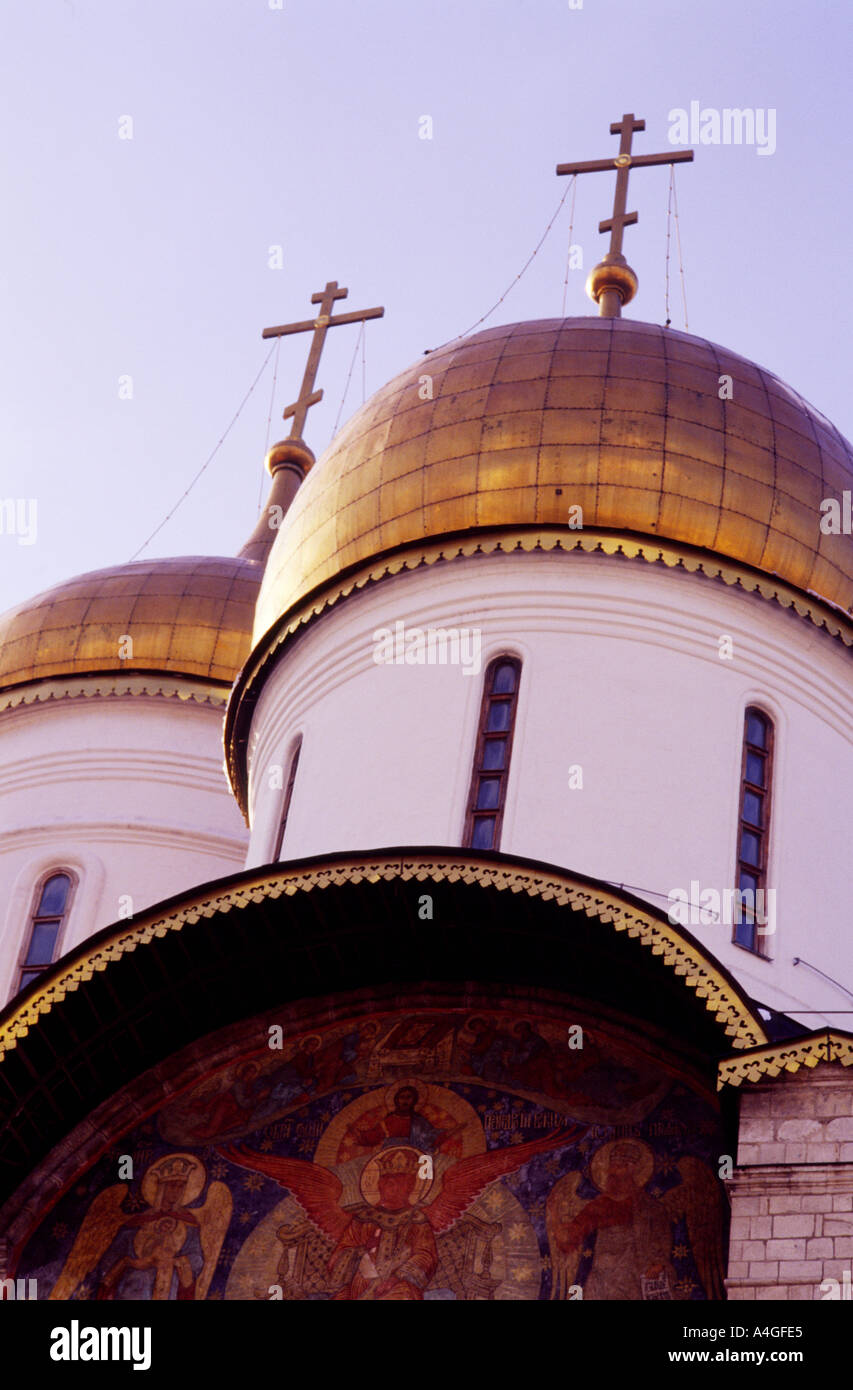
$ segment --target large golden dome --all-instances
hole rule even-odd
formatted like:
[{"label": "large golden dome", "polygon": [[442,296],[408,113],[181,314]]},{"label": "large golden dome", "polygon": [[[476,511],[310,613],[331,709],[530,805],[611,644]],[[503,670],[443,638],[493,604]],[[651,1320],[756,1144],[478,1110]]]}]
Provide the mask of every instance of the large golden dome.
[{"label": "large golden dome", "polygon": [[[711,552],[766,573],[849,612],[853,606],[853,537],[821,533],[821,501],[853,487],[853,450],[829,422],[770,372],[708,341],[653,325],[612,318],[583,318],[513,324],[485,331],[432,352],[386,385],[358,411],[300,488],[272,548],[256,613],[254,641],[310,593],[392,550],[409,549],[449,534],[501,527],[567,526],[570,506],[582,506],[584,527],[656,537]],[[721,398],[721,382],[731,376],[731,399]]]},{"label": "large golden dome", "polygon": [[[0,617],[0,689],[69,674],[157,671],[230,684],[248,653],[253,613],[262,571],[260,564],[241,558],[185,557],[138,562],[86,573],[38,595]],[[120,642],[126,636],[133,638],[132,655],[120,656]]]}]

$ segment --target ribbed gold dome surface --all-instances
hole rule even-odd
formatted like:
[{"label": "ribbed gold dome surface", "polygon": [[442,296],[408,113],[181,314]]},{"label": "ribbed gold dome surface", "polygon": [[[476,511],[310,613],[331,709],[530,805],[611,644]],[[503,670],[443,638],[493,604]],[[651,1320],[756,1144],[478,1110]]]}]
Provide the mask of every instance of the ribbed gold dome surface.
[{"label": "ribbed gold dome surface", "polygon": [[[46,591],[0,617],[0,688],[63,675],[102,672],[161,671],[231,683],[248,653],[253,614],[261,575],[260,565],[240,558],[186,557],[138,562],[87,573]],[[132,656],[120,659],[120,640],[127,635],[133,639]]]},{"label": "ribbed gold dome surface", "polygon": [[[354,416],[302,485],[277,537],[266,570],[255,621],[255,640],[308,592],[383,551],[459,531],[503,525],[567,525],[571,505],[582,505],[584,526],[642,533],[696,546],[767,571],[848,611],[853,603],[853,537],[822,534],[820,502],[853,487],[853,450],[832,425],[773,374],[707,341],[653,325],[619,319],[577,318],[520,323],[491,329],[427,355],[373,396]],[[732,399],[720,399],[720,377],[732,377]]]}]

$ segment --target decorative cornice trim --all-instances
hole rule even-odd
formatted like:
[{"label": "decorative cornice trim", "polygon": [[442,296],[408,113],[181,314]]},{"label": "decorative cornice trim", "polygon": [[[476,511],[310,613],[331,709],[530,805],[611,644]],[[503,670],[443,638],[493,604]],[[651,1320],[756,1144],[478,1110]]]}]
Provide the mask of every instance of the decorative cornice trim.
[{"label": "decorative cornice trim", "polygon": [[0,691],[0,712],[20,707],[78,698],[138,696],[173,698],[222,708],[226,705],[230,686],[224,682],[214,682],[188,677],[160,676],[156,673],[123,676],[96,673],[65,678],[59,677],[31,682]]},{"label": "decorative cornice trim", "polygon": [[143,914],[134,925],[119,924],[103,933],[96,943],[82,945],[66,965],[62,962],[41,977],[31,993],[9,1011],[0,1026],[0,1058],[64,997],[126,954],[188,924],[268,899],[315,891],[338,885],[399,880],[422,882],[465,882],[553,902],[601,921],[639,941],[677,975],[724,1027],[735,1047],[750,1047],[767,1042],[765,1033],[733,978],[704,953],[700,945],[660,916],[617,893],[549,867],[538,868],[515,861],[498,862],[461,853],[434,851],[342,856],[260,872],[217,891],[198,891],[164,914],[155,910]]},{"label": "decorative cornice trim", "polygon": [[762,1077],[777,1077],[781,1072],[796,1073],[802,1067],[813,1068],[822,1063],[839,1064],[844,1067],[853,1066],[853,1034],[830,1029],[824,1029],[796,1039],[768,1046],[721,1061],[718,1067],[718,1091],[726,1085],[740,1086],[743,1082],[759,1081]]},{"label": "decorative cornice trim", "polygon": [[451,534],[425,545],[408,545],[382,554],[368,564],[353,568],[320,585],[305,599],[294,605],[258,640],[234,684],[227,705],[224,735],[226,762],[232,789],[243,813],[247,813],[247,780],[245,760],[246,726],[271,662],[279,650],[328,610],[367,587],[422,567],[481,555],[536,551],[608,555],[660,564],[717,580],[790,609],[853,650],[853,618],[814,593],[802,591],[773,575],[727,559],[717,553],[654,538],[596,528],[579,531],[557,526],[518,526]]}]

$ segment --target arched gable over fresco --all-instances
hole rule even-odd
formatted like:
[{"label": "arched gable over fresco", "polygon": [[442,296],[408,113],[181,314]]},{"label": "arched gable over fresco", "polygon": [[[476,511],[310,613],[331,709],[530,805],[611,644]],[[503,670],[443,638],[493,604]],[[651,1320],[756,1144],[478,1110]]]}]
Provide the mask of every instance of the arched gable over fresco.
[{"label": "arched gable over fresco", "polygon": [[715,1173],[724,1139],[714,1090],[629,1030],[544,999],[527,1008],[522,1000],[484,997],[358,1008],[282,1031],[265,1017],[243,1025],[225,1048],[209,1043],[215,1065],[181,1085],[148,1115],[121,1133],[71,1183],[22,1248],[16,1274],[38,1279],[41,1296],[55,1299],[428,1300],[697,1299],[722,1297],[724,1195]]},{"label": "arched gable over fresco", "polygon": [[[37,1278],[44,1298],[242,1298],[328,1299],[719,1298],[725,1209],[717,1174],[720,1155],[732,1151],[715,1092],[716,1064],[732,1050],[766,1042],[760,1021],[730,976],[688,934],[624,893],[551,867],[492,854],[405,850],[269,866],[202,888],[99,934],[61,962],[0,1017],[2,1108],[10,1113],[2,1143],[8,1272]],[[58,1095],[66,1097],[62,1128],[55,1114]]]}]

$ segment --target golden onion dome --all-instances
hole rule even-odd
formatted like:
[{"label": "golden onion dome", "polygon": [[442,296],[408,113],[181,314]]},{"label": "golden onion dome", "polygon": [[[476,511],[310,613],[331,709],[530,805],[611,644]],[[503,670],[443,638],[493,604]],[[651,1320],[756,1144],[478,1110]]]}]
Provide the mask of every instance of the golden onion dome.
[{"label": "golden onion dome", "polygon": [[252,619],[262,571],[260,564],[236,557],[186,557],[142,561],[86,573],[50,589],[0,616],[0,689],[65,675],[99,673],[164,672],[231,684],[250,649]]},{"label": "golden onion dome", "polygon": [[299,489],[272,547],[256,612],[254,642],[304,599],[388,552],[413,549],[444,536],[500,527],[569,526],[570,507],[582,507],[583,526],[683,543],[770,574],[849,613],[853,604],[853,537],[821,531],[821,502],[853,488],[853,450],[831,423],[770,372],[710,342],[666,328],[617,318],[582,318],[519,323],[490,329],[430,353],[375,394],[351,419]]}]

